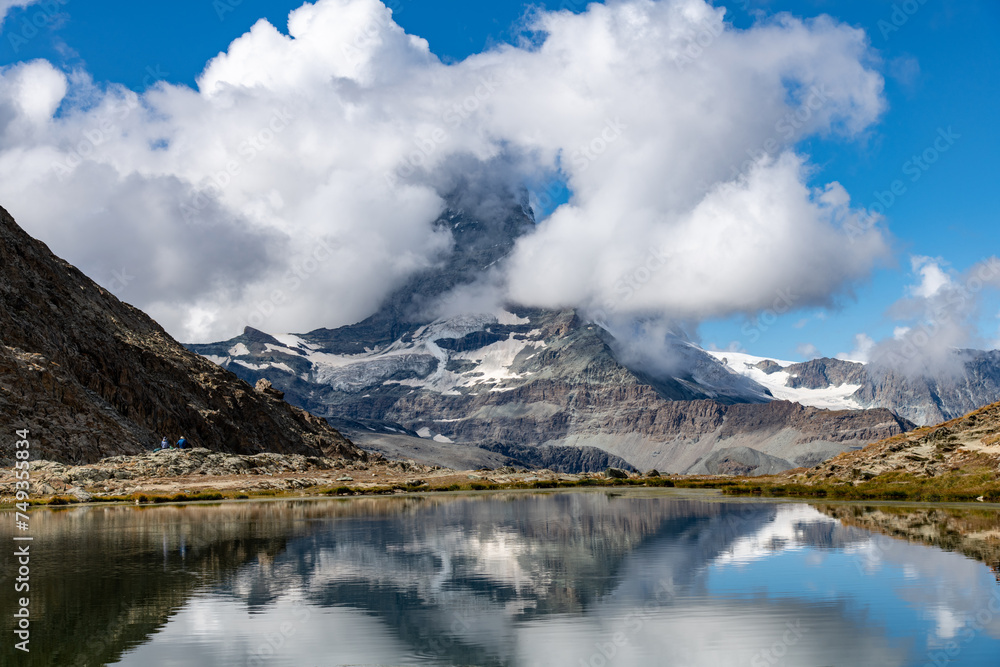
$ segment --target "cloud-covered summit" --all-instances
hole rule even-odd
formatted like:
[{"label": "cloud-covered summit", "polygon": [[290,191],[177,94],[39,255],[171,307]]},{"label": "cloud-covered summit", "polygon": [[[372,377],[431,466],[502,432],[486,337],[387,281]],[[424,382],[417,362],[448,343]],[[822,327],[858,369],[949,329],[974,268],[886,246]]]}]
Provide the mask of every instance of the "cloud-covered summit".
[{"label": "cloud-covered summit", "polygon": [[878,226],[850,235],[842,229],[864,215],[838,183],[814,183],[815,166],[795,148],[807,136],[850,142],[863,136],[884,110],[883,81],[865,32],[824,17],[804,21],[784,14],[741,31],[724,22],[724,12],[700,0],[628,0],[590,5],[584,13],[536,11],[522,44],[503,45],[450,65],[436,58],[423,38],[406,34],[378,0],[320,0],[291,12],[286,34],[262,20],[206,65],[195,90],[162,82],[141,93],[91,81],[86,72],[61,72],[44,60],[22,63],[0,70],[0,199],[28,230],[129,302],[144,308],[184,341],[229,338],[253,317],[270,331],[303,330],[358,321],[415,272],[437,263],[452,244],[434,223],[444,205],[445,188],[471,161],[503,167],[505,181],[565,180],[573,196],[519,243],[506,268],[505,296],[530,305],[580,307],[599,314],[655,314],[687,320],[758,310],[791,290],[794,308],[823,303],[864,277],[888,250]]}]

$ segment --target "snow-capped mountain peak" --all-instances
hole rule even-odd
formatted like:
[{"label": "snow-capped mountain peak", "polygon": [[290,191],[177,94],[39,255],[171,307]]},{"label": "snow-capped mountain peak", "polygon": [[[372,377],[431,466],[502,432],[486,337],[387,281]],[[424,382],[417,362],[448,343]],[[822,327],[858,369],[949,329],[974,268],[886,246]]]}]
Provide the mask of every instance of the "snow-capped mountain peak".
[{"label": "snow-capped mountain peak", "polygon": [[[708,351],[708,353],[734,372],[749,378],[768,389],[776,399],[792,401],[804,405],[828,409],[860,409],[864,408],[853,395],[862,387],[861,383],[844,382],[820,387],[806,386],[794,381],[800,377],[797,371],[800,365],[794,362],[771,359],[738,352],[720,351]],[[842,362],[846,364],[856,364],[856,362]]]}]

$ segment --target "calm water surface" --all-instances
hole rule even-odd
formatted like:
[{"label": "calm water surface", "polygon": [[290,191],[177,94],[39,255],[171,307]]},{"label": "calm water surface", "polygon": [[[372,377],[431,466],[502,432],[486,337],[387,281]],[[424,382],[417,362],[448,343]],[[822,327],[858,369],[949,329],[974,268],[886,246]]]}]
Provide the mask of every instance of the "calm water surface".
[{"label": "calm water surface", "polygon": [[[32,512],[32,651],[27,656],[12,649],[13,564],[5,547],[0,608],[6,638],[0,652],[2,665],[249,666],[412,665],[748,665],[1000,665],[1000,586],[988,563],[1000,549],[1000,519],[988,509],[962,515],[964,529],[982,536],[982,549],[970,550],[953,527],[935,529],[933,514],[907,515],[907,510],[710,500],[695,497],[592,492],[274,502],[150,508],[104,507]],[[941,534],[947,548],[958,546],[977,557],[867,531],[873,517],[897,533]],[[9,530],[0,539],[12,545]]]}]

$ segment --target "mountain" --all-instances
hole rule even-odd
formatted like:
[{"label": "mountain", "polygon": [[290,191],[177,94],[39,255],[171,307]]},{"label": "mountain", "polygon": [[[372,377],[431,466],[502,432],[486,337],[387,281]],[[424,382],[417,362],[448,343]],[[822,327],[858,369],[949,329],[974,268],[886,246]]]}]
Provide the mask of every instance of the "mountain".
[{"label": "mountain", "polygon": [[799,475],[810,480],[847,480],[870,479],[889,473],[901,473],[925,477],[940,477],[944,475],[973,478],[976,483],[996,481],[1000,476],[1000,401],[981,408],[961,417],[930,427],[922,427],[913,431],[876,442],[859,451],[846,453]]},{"label": "mountain", "polygon": [[929,376],[911,377],[886,368],[858,362],[827,358],[816,359],[800,363],[773,360],[741,353],[725,352],[709,352],[732,370],[765,387],[776,397],[818,407],[849,409],[886,408],[919,425],[930,425],[955,418],[1000,399],[1000,350],[955,350],[956,366],[961,372]]},{"label": "mountain", "polygon": [[323,420],[289,405],[267,381],[251,386],[229,372],[188,351],[141,311],[123,303],[20,229],[5,209],[0,208],[0,393],[0,415],[9,432],[0,451],[1,457],[13,460],[14,429],[29,429],[33,457],[72,463],[93,462],[107,456],[136,453],[153,448],[164,435],[174,440],[184,435],[194,444],[220,451],[245,454],[268,452],[359,458],[367,456]]},{"label": "mountain", "polygon": [[887,410],[833,412],[776,400],[765,386],[734,371],[680,336],[667,337],[668,355],[675,362],[673,371],[655,371],[630,361],[628,344],[570,310],[550,311],[507,305],[448,315],[456,288],[478,284],[513,248],[517,237],[533,230],[532,212],[523,199],[510,194],[502,207],[495,202],[485,212],[454,197],[435,225],[452,233],[452,253],[438,266],[417,275],[390,297],[379,311],[359,324],[295,335],[274,335],[250,328],[229,341],[188,347],[252,383],[265,377],[286,393],[289,401],[333,421],[364,447],[397,456],[418,451],[424,460],[451,466],[455,456],[487,462],[498,454],[555,469],[599,469],[614,459],[642,469],[654,467],[663,471],[716,472],[735,468],[761,474],[816,463],[833,455],[913,427]]}]

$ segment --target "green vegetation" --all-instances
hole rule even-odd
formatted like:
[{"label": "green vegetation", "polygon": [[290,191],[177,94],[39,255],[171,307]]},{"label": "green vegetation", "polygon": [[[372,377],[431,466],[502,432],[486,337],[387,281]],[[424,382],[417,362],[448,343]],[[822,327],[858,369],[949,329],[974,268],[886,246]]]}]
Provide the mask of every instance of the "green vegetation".
[{"label": "green vegetation", "polygon": [[172,496],[156,496],[151,498],[152,503],[179,502],[206,501],[225,500],[223,494],[215,492],[202,492],[204,493],[191,494],[179,493]]},{"label": "green vegetation", "polygon": [[675,480],[660,478],[601,479],[585,478],[576,481],[566,480],[540,480],[512,482],[504,484],[487,481],[474,481],[464,484],[453,483],[448,485],[434,486],[427,484],[396,484],[391,486],[361,487],[338,486],[325,489],[315,489],[316,493],[328,496],[357,496],[393,494],[398,492],[415,493],[469,491],[521,490],[572,488],[581,487],[606,487],[627,486],[650,487],[675,487]]},{"label": "green vegetation", "polygon": [[964,470],[936,477],[924,477],[902,472],[890,472],[857,482],[837,481],[824,481],[807,484],[791,482],[787,479],[740,480],[717,485],[725,494],[756,496],[818,498],[845,500],[889,500],[935,502],[967,502],[982,499],[987,502],[1000,502],[1000,476],[992,470]]},{"label": "green vegetation", "polygon": [[[248,499],[247,494],[225,494],[218,492],[210,491],[198,493],[180,493],[172,495],[150,495],[138,493],[131,495],[94,495],[86,502],[75,496],[53,496],[49,498],[34,498],[27,501],[30,506],[64,506],[83,503],[130,503],[143,504],[152,503],[156,504],[165,503],[208,501],[213,501],[229,499]],[[2,503],[0,508],[12,507],[13,503]]]},{"label": "green vegetation", "polygon": [[[561,489],[615,487],[713,489],[735,496],[872,501],[970,502],[981,499],[987,502],[1000,502],[1000,473],[977,461],[962,469],[934,477],[928,477],[902,472],[892,472],[879,475],[855,475],[855,480],[790,478],[783,476],[752,478],[722,477],[633,477],[624,479],[587,477],[577,480],[546,479],[500,483],[484,480],[435,486],[425,482],[367,487],[341,485],[328,487],[313,487],[305,491],[305,495],[346,496],[364,496],[438,492]],[[208,492],[165,495],[136,494],[125,496],[92,496],[90,503],[120,503],[153,504],[259,498],[300,497],[304,492],[263,489],[249,492]],[[71,495],[29,500],[32,505],[59,506],[80,503],[78,498]]]}]

